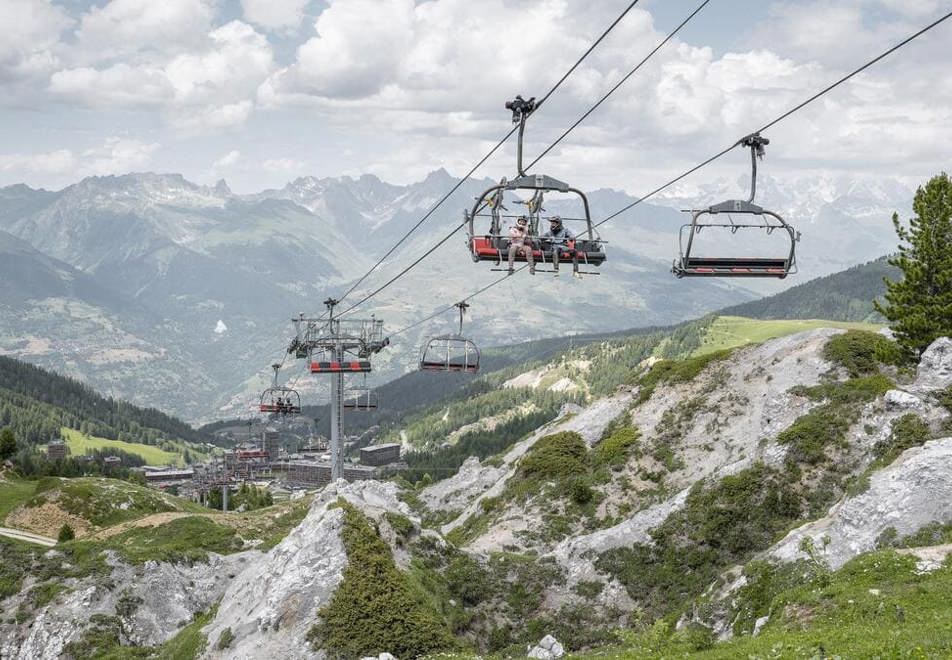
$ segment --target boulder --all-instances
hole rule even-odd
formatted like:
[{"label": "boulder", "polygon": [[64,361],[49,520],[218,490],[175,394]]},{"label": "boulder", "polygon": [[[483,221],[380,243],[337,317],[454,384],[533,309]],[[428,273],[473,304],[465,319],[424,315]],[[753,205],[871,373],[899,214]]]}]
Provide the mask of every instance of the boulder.
[{"label": "boulder", "polygon": [[922,354],[918,368],[915,389],[921,392],[942,390],[952,385],[952,339],[945,337],[939,337]]},{"label": "boulder", "polygon": [[924,402],[918,397],[910,393],[899,390],[889,390],[884,397],[884,401],[887,406],[894,409],[909,410],[923,410],[925,406]]},{"label": "boulder", "polygon": [[532,658],[536,658],[540,660],[551,660],[560,658],[565,655],[564,647],[551,635],[547,635],[534,647],[528,651],[528,657]]}]

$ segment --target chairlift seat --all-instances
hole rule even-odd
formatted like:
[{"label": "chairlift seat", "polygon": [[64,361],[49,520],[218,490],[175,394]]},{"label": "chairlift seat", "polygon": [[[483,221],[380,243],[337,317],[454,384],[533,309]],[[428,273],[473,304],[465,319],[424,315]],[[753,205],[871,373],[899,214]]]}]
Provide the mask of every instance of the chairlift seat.
[{"label": "chairlift seat", "polygon": [[746,258],[740,257],[732,258],[692,257],[683,258],[675,264],[674,271],[678,277],[759,277],[784,279],[790,272],[790,260],[781,258]]},{"label": "chairlift seat", "polygon": [[[508,254],[509,238],[494,239],[490,236],[474,237],[471,251],[477,261],[503,262],[508,260]],[[579,262],[597,266],[601,265],[605,260],[605,253],[596,241],[577,240],[575,248]],[[534,247],[533,252],[533,258],[536,263],[548,263],[553,261],[553,250]],[[521,250],[515,257],[514,262],[526,263],[527,259]]]},{"label": "chairlift seat", "polygon": [[474,374],[478,373],[480,352],[475,343],[460,335],[441,335],[428,340],[423,350],[420,362],[420,369],[426,371],[458,372]]},{"label": "chairlift seat", "polygon": [[370,390],[358,390],[349,392],[349,397],[345,398],[342,405],[345,410],[358,411],[370,411],[378,409],[378,398],[376,393]]}]

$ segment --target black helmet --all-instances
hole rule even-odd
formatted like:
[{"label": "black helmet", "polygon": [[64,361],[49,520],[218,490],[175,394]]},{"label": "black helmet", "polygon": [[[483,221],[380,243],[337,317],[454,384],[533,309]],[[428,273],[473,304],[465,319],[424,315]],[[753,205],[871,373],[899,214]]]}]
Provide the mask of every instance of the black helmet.
[{"label": "black helmet", "polygon": [[525,216],[520,216],[517,220],[517,224],[522,225],[524,225],[528,223],[528,218]]},{"label": "black helmet", "polygon": [[561,224],[561,217],[557,215],[554,215],[549,218],[550,223],[552,223],[557,225]]}]

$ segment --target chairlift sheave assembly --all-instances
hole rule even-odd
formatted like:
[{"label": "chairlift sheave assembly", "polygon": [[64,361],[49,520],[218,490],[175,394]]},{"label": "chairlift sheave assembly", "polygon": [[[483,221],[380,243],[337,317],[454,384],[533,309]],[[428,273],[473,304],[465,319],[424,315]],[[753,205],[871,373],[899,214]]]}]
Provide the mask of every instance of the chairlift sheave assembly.
[{"label": "chairlift sheave assembly", "polygon": [[459,310],[459,332],[455,334],[448,334],[431,337],[427,341],[421,354],[420,369],[426,371],[459,372],[474,374],[478,372],[479,368],[480,351],[474,342],[462,335],[463,318],[465,311],[469,306],[464,300],[454,305]]},{"label": "chairlift sheave assembly", "polygon": [[[680,247],[679,256],[673,263],[672,272],[678,277],[753,277],[782,279],[797,272],[795,247],[801,235],[777,213],[763,208],[753,203],[756,191],[757,159],[763,158],[765,145],[770,141],[756,133],[742,139],[738,144],[749,148],[751,153],[751,188],[748,200],[730,200],[713,205],[707,208],[690,210],[692,217],[690,223],[682,225],[679,236]],[[776,256],[715,256],[703,251],[699,253],[696,242],[704,230],[708,232],[728,232],[733,236],[746,229],[764,230],[767,236],[777,235],[783,237],[783,251]],[[745,219],[737,222],[733,216],[740,216]]]},{"label": "chairlift sheave assembly", "polygon": [[281,364],[273,364],[272,368],[274,372],[272,385],[259,396],[259,412],[271,414],[279,414],[284,415],[301,413],[301,401],[299,393],[294,389],[276,384]]},{"label": "chairlift sheave assembly", "polygon": [[[536,107],[534,96],[527,101],[519,96],[506,103],[505,107],[512,111],[512,122],[519,125],[517,149],[517,177],[511,180],[505,178],[478,196],[472,209],[463,212],[468,231],[468,245],[474,262],[489,261],[499,267],[509,259],[510,237],[503,233],[503,220],[508,218],[513,220],[524,215],[529,221],[529,239],[533,252],[533,258],[536,265],[552,264],[555,245],[540,238],[547,222],[554,217],[584,226],[577,233],[572,245],[562,248],[562,262],[572,259],[563,255],[573,251],[579,265],[599,267],[606,259],[604,245],[594,228],[587,198],[583,192],[564,182],[544,174],[526,174],[523,164],[523,140],[526,122]],[[570,194],[581,202],[582,217],[563,217],[547,213],[543,206],[546,193]],[[505,214],[504,197],[507,191],[522,193],[527,199],[515,202],[526,205],[526,214]],[[488,231],[482,234],[477,230],[476,223],[488,221]],[[527,263],[527,257],[520,251],[513,260],[518,263]]]}]

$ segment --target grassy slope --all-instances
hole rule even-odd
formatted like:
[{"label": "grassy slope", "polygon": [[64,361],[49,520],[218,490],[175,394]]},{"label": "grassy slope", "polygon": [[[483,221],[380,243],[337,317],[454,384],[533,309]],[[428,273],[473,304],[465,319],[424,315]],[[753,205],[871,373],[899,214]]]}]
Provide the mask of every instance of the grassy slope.
[{"label": "grassy slope", "polygon": [[610,649],[574,657],[625,658],[681,657],[703,659],[754,658],[806,658],[829,657],[858,658],[952,658],[952,586],[952,564],[948,559],[943,568],[921,575],[917,574],[915,558],[890,551],[880,551],[859,556],[835,573],[823,575],[806,584],[780,593],[772,602],[772,617],[758,637],[743,636],[717,645],[686,632],[670,635],[660,625],[645,633],[629,635],[626,643]]},{"label": "grassy slope", "polygon": [[732,316],[720,316],[711,325],[699,348],[694,351],[693,355],[701,355],[729,348],[759,343],[771,339],[785,336],[799,332],[825,327],[866,330],[875,332],[883,326],[867,323],[834,321],[818,319],[800,320],[794,319],[772,320],[763,320]]},{"label": "grassy slope", "polygon": [[71,454],[75,456],[85,455],[87,451],[108,448],[117,449],[141,456],[149,465],[184,465],[181,454],[165,451],[155,446],[138,443],[127,442],[102,438],[86,435],[76,430],[63,427],[60,431],[66,440]]},{"label": "grassy slope", "polygon": [[0,482],[0,524],[2,524],[9,513],[18,506],[30,500],[36,491],[37,481],[29,481],[14,479],[2,479]]}]

